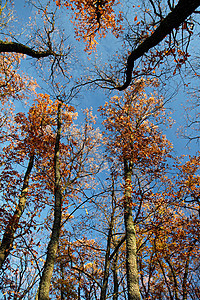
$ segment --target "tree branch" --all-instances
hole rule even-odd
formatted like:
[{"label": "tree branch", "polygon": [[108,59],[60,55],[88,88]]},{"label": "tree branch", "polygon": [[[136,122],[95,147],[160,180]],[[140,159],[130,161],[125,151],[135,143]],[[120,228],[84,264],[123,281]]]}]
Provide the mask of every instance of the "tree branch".
[{"label": "tree branch", "polygon": [[73,269],[81,272],[91,279],[101,288],[102,288],[102,287],[98,281],[90,274],[83,269],[84,268],[80,268],[72,266],[70,267]]},{"label": "tree branch", "polygon": [[125,234],[123,238],[122,236],[122,238],[118,243],[113,252],[109,257],[110,262],[114,256],[118,251],[121,246],[125,241],[126,240],[126,236]]},{"label": "tree branch", "polygon": [[132,51],[127,60],[126,73],[125,72],[126,78],[125,82],[122,86],[116,87],[120,91],[125,90],[131,82],[132,78],[132,72],[134,67],[134,63],[137,59],[141,57],[152,48],[159,44],[167,35],[171,33],[174,28],[178,28],[195,10],[200,4],[200,0],[179,0],[178,4],[175,7],[163,20],[152,35],[145,39],[136,49]]},{"label": "tree branch", "polygon": [[4,41],[0,40],[0,53],[5,52],[12,52],[23,54],[25,54],[31,57],[39,59],[39,58],[43,58],[48,56],[53,55],[55,56],[55,53],[51,50],[50,49],[43,51],[37,51],[27,46],[20,43]]}]

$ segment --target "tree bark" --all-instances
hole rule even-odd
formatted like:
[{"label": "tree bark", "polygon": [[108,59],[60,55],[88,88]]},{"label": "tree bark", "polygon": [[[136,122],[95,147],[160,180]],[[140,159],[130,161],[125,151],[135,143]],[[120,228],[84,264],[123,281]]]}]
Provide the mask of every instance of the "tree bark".
[{"label": "tree bark", "polygon": [[140,300],[139,281],[138,275],[137,260],[137,256],[136,251],[137,253],[136,242],[136,235],[134,223],[132,213],[132,163],[124,159],[124,172],[125,184],[124,207],[124,219],[126,234],[126,264],[127,280],[128,296],[128,300]]},{"label": "tree bark", "polygon": [[61,102],[58,106],[57,121],[57,132],[55,146],[54,163],[55,181],[54,196],[55,200],[54,205],[54,220],[51,237],[48,246],[47,251],[47,255],[39,286],[38,300],[49,300],[49,292],[51,279],[54,267],[55,260],[58,247],[59,239],[61,224],[61,216],[62,212],[61,211],[62,204],[61,181],[60,183],[61,177],[60,173],[59,152],[60,145],[61,129]]},{"label": "tree bark", "polygon": [[125,83],[121,86],[116,88],[121,91],[126,89],[130,85],[132,78],[132,72],[134,67],[134,63],[137,59],[141,57],[152,48],[159,44],[166,36],[171,33],[174,28],[178,28],[195,10],[200,4],[200,0],[179,0],[178,4],[175,7],[172,12],[169,13],[163,20],[157,28],[152,35],[145,39],[136,49],[132,51],[128,58],[126,68],[126,79]]},{"label": "tree bark", "polygon": [[0,246],[0,269],[1,269],[6,259],[9,255],[12,248],[15,234],[18,227],[20,218],[22,215],[25,208],[27,197],[26,198],[29,184],[29,180],[31,172],[33,167],[34,159],[34,155],[31,155],[29,161],[27,169],[24,178],[24,180],[20,197],[16,209],[7,226],[6,227]]},{"label": "tree bark", "polygon": [[64,276],[64,267],[62,263],[60,263],[61,276],[61,280],[60,293],[61,298],[59,299],[64,300],[65,300],[64,292],[63,288]]},{"label": "tree bark", "polygon": [[186,260],[185,269],[185,270],[183,278],[182,288],[183,292],[183,296],[182,298],[183,300],[187,300],[187,296],[188,292],[187,287],[187,279],[189,271],[189,267],[190,255],[190,251]]}]

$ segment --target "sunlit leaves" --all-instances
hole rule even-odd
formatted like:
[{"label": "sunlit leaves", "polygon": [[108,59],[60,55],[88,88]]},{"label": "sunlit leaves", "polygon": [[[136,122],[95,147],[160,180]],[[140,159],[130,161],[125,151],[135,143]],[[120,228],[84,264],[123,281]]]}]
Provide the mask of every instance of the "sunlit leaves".
[{"label": "sunlit leaves", "polygon": [[56,1],[56,3],[59,7],[64,6],[72,11],[72,21],[74,25],[76,38],[80,41],[82,39],[85,45],[85,50],[89,52],[89,53],[96,48],[96,46],[98,43],[96,39],[99,38],[104,37],[110,32],[116,37],[118,37],[122,31],[122,24],[121,26],[122,17],[121,12],[116,13],[115,8],[120,5],[120,1],[112,0],[103,0],[91,1],[83,0],[85,1],[77,0],[75,1],[72,0],[68,1]]},{"label": "sunlit leaves", "polygon": [[163,108],[163,102],[162,98],[157,98],[156,95],[147,96],[145,93],[145,85],[150,84],[141,78],[129,91],[127,91],[123,97],[116,96],[111,99],[109,103],[106,102],[103,108],[100,108],[105,119],[104,124],[106,129],[109,131],[108,151],[112,154],[113,157],[117,157],[121,162],[126,159],[138,167],[142,165],[142,169],[148,167],[150,172],[151,167],[156,171],[166,155],[171,150],[171,145],[164,135],[162,135],[158,125],[162,122],[165,122],[166,117]]},{"label": "sunlit leaves", "polygon": [[14,124],[14,100],[19,100],[25,103],[28,99],[32,92],[33,94],[37,85],[37,84],[27,76],[23,74],[18,74],[18,66],[20,62],[23,57],[22,55],[14,54],[1,54],[0,65],[0,99],[1,103],[0,114],[0,123],[1,133],[0,137],[1,141],[5,140],[11,134]]}]

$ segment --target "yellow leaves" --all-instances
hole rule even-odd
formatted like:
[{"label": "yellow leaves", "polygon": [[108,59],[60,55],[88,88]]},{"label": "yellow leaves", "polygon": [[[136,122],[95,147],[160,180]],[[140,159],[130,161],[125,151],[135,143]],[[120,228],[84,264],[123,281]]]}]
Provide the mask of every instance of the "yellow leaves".
[{"label": "yellow leaves", "polygon": [[[91,43],[90,42],[91,46],[97,45],[99,43],[94,39],[90,41],[92,42]],[[92,49],[93,47],[90,48]]]},{"label": "yellow leaves", "polygon": [[41,258],[38,259],[42,262],[45,262],[45,259]]}]

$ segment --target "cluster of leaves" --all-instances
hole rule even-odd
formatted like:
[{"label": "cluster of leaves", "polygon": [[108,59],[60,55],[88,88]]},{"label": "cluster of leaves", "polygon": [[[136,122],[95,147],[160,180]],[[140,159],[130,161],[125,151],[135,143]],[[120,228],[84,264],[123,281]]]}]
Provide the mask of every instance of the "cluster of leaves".
[{"label": "cluster of leaves", "polygon": [[101,113],[105,119],[104,124],[106,129],[109,133],[109,138],[107,146],[112,158],[117,157],[122,163],[124,159],[129,160],[142,172],[147,169],[151,173],[151,167],[159,169],[159,164],[161,164],[164,158],[171,148],[171,145],[164,135],[161,135],[161,131],[159,127],[160,123],[165,124],[168,122],[163,109],[163,99],[152,94],[149,98],[145,93],[145,87],[151,84],[156,85],[156,81],[150,82],[146,81],[142,78],[135,82],[134,86],[125,93],[124,97],[120,96],[121,97],[116,96],[112,98],[110,102],[105,104],[103,108],[101,108]]},{"label": "cluster of leaves", "polygon": [[95,50],[98,43],[96,40],[96,37],[101,38],[106,36],[108,32],[111,32],[115,37],[119,37],[120,33],[122,33],[122,27],[121,23],[123,19],[120,10],[117,15],[113,8],[121,3],[117,0],[112,0],[82,1],[78,0],[76,1],[56,1],[56,3],[59,7],[64,6],[68,9],[72,9],[72,21],[75,29],[75,33],[77,40],[83,40],[85,47],[85,51],[91,54],[91,50]]}]

